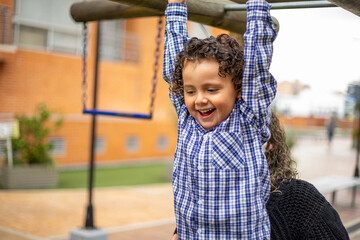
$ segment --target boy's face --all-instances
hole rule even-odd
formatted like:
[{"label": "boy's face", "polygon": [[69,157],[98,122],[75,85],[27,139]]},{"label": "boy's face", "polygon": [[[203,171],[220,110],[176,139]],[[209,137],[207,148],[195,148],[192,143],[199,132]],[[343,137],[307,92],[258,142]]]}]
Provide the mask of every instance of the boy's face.
[{"label": "boy's face", "polygon": [[218,75],[219,64],[215,59],[209,58],[211,59],[203,59],[195,61],[185,61],[183,72],[184,100],[189,112],[201,125],[206,130],[208,130],[219,125],[230,115],[235,104],[237,98],[240,98],[240,93],[236,92],[231,76],[223,78]]}]

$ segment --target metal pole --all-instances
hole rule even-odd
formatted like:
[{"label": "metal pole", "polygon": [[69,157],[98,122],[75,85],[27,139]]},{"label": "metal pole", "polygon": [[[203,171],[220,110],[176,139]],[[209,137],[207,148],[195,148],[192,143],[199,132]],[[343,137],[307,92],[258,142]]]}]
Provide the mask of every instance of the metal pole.
[{"label": "metal pole", "polygon": [[[291,2],[275,3],[271,3],[271,9],[290,9],[309,8],[315,8],[332,7],[336,7],[338,6],[327,1],[311,1],[305,2],[307,1],[303,1],[301,2]],[[246,10],[246,4],[227,4],[223,7],[225,11],[233,11]]]},{"label": "metal pole", "polygon": [[360,102],[358,99],[356,106],[357,109],[356,109],[358,121],[357,132],[357,144],[356,161],[354,175],[354,177],[359,177],[359,164],[360,146],[360,110],[359,106]]},{"label": "metal pole", "polygon": [[[89,178],[88,190],[89,194],[89,200],[88,204],[86,217],[85,228],[94,228],[93,217],[92,194],[94,178],[94,152],[95,148],[96,126],[96,115],[94,114],[92,115],[91,134],[91,142],[90,155]],[[99,57],[100,35],[100,25],[101,27],[100,21],[98,21],[96,35],[96,43],[95,64],[94,79],[93,102],[93,108],[96,109],[97,105],[97,95],[98,77]]]},{"label": "metal pole", "polygon": [[13,156],[12,143],[11,136],[8,136],[6,140],[7,146],[7,150],[8,164],[9,168],[12,168],[13,166]]}]

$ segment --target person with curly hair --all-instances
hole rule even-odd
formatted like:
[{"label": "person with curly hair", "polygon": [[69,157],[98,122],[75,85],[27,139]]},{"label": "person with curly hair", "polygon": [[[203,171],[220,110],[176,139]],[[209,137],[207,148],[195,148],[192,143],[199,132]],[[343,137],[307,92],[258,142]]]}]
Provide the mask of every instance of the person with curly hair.
[{"label": "person with curly hair", "polygon": [[187,31],[187,6],[184,0],[169,0],[165,14],[166,18],[164,52],[163,78],[170,86],[169,95],[178,116],[178,136],[173,168],[173,181],[174,205],[178,238],[187,240],[200,239],[270,239],[270,223],[265,204],[270,196],[270,177],[267,163],[262,147],[270,137],[268,126],[271,118],[270,105],[276,94],[276,81],[269,71],[276,31],[270,15],[270,6],[265,0],[251,0],[247,2],[247,30],[244,36],[244,51],[236,40],[226,34],[204,39],[190,38]]},{"label": "person with curly hair", "polygon": [[286,141],[286,135],[284,130],[281,125],[278,117],[276,112],[273,110],[271,111],[272,115],[271,120],[269,126],[271,136],[265,146],[265,155],[268,163],[270,175],[271,188],[271,192],[277,192],[278,187],[285,183],[297,178],[298,172],[295,166],[296,162],[292,160],[291,153]]},{"label": "person with curly hair", "polygon": [[[270,221],[271,231],[271,240],[278,240],[305,239],[312,240],[349,240],[348,234],[337,212],[320,192],[310,183],[306,181],[298,179],[298,172],[296,168],[296,162],[292,159],[290,150],[286,142],[286,134],[277,116],[276,112],[272,111],[272,116],[269,128],[271,132],[271,136],[265,147],[265,153],[269,167],[271,183],[271,190],[270,197],[266,205]],[[176,229],[172,240],[177,240]]]},{"label": "person with curly hair", "polygon": [[286,136],[284,131],[275,112],[272,112],[272,118],[269,127],[272,135],[266,145],[265,152],[269,167],[271,182],[271,192],[270,197],[266,205],[270,220],[271,226],[271,240],[278,240],[305,239],[310,240],[348,240],[349,236],[337,212],[320,192],[310,183],[303,180],[297,179],[298,175],[295,164],[291,157],[291,153],[286,143]]}]

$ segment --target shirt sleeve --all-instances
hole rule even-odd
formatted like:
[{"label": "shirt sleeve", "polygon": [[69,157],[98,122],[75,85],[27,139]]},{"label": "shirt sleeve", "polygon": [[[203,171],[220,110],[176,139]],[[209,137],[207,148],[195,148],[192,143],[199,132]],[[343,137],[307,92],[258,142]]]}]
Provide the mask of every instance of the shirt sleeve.
[{"label": "shirt sleeve", "polygon": [[276,81],[269,71],[273,50],[273,42],[276,37],[276,31],[270,15],[270,5],[266,2],[261,0],[247,1],[247,30],[244,35],[244,41],[245,45],[244,54],[245,66],[242,84],[242,100],[247,107],[252,123],[261,131],[263,143],[267,141],[270,135],[268,128],[271,116],[270,105],[274,98],[275,98],[277,85]]},{"label": "shirt sleeve", "polygon": [[[174,69],[175,64],[176,56],[179,52],[183,50],[185,43],[189,40],[187,25],[187,8],[186,4],[177,3],[167,4],[167,8],[165,12],[166,20],[165,30],[164,51],[163,74],[164,80],[168,83],[170,88],[172,85],[172,76]],[[173,95],[169,88],[169,95],[178,115],[182,104],[180,96]]]}]

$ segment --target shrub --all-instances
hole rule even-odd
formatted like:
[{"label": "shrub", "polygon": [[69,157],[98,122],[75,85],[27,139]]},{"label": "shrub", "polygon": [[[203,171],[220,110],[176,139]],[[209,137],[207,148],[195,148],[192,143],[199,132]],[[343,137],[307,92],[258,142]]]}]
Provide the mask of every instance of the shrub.
[{"label": "shrub", "polygon": [[54,122],[49,121],[52,114],[45,104],[40,104],[37,108],[35,113],[31,117],[24,114],[15,115],[19,123],[20,133],[19,138],[12,138],[13,156],[13,165],[19,165],[40,164],[53,165],[54,163],[53,157],[51,155],[51,150],[53,149],[53,145],[48,142],[48,138],[49,134],[58,129],[62,125],[63,121],[63,117],[57,117]]}]

